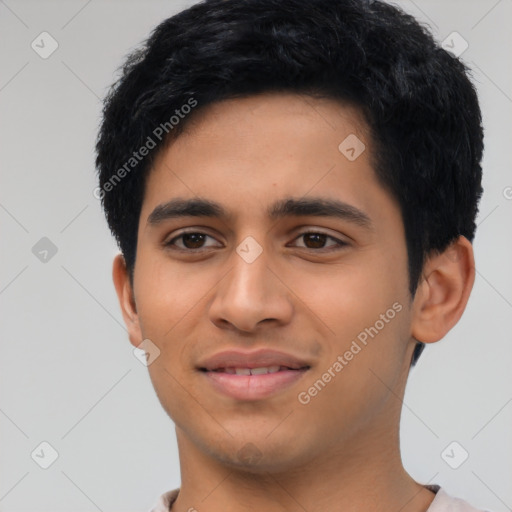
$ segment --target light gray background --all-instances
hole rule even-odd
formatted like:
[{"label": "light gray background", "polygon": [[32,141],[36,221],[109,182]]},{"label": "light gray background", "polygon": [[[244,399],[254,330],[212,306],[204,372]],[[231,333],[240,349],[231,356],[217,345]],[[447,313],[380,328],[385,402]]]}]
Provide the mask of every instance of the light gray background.
[{"label": "light gray background", "polygon": [[[157,23],[193,2],[169,1],[48,1],[0,0],[0,32],[2,39],[0,69],[1,169],[0,218],[2,233],[2,259],[0,279],[1,328],[0,389],[0,510],[13,512],[116,511],[147,511],[161,493],[180,485],[174,426],[160,407],[145,368],[132,354],[111,280],[111,261],[117,250],[92,192],[96,185],[93,147],[100,117],[101,101],[126,53],[143,40]],[[470,44],[462,59],[473,68],[485,122],[484,190],[475,245],[478,277],[464,317],[443,341],[427,348],[410,378],[405,398],[401,436],[405,468],[420,482],[440,483],[449,493],[463,497],[477,506],[503,512],[512,508],[512,388],[510,366],[512,359],[512,222],[511,140],[512,78],[510,64],[512,1],[400,1],[404,8],[429,25],[440,42],[455,30]],[[450,468],[439,454],[454,440],[469,452],[469,458],[457,469]],[[30,46],[41,31],[48,31],[60,45],[48,59],[42,59]],[[30,456],[43,440],[51,444],[60,455],[45,471]],[[46,235],[59,251],[44,264],[32,252],[32,247]]]}]

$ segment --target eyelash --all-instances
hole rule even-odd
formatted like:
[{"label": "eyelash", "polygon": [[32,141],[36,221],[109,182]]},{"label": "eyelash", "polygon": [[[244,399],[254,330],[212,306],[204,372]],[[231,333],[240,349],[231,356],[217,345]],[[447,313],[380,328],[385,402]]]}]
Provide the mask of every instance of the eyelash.
[{"label": "eyelash", "polygon": [[[315,231],[312,230],[308,231],[302,232],[293,239],[297,240],[307,235],[320,235],[324,236],[328,239],[335,241],[337,246],[329,248],[323,247],[318,249],[303,247],[298,247],[300,248],[315,252],[330,252],[334,250],[339,250],[349,245],[348,243],[320,231]],[[190,253],[198,253],[208,249],[210,247],[194,249],[176,247],[175,241],[181,239],[185,236],[190,234],[203,235],[209,238],[213,238],[215,237],[199,231],[186,231],[188,232],[183,232],[169,241],[164,243],[165,247],[175,250]]]}]

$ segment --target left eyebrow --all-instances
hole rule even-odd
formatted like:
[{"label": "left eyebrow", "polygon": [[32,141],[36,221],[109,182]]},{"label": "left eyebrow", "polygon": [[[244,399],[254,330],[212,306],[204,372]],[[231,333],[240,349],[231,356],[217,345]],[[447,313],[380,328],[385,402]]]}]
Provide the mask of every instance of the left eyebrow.
[{"label": "left eyebrow", "polygon": [[275,203],[269,208],[267,213],[271,219],[277,219],[289,216],[309,216],[330,217],[339,218],[358,225],[369,230],[373,230],[373,224],[371,219],[368,214],[357,208],[347,203],[338,200],[312,197],[314,198],[302,198],[296,199],[292,198],[281,200]]},{"label": "left eyebrow", "polygon": [[[286,198],[273,203],[267,210],[267,216],[274,221],[286,217],[299,217],[310,216],[339,218],[370,230],[374,229],[371,219],[365,212],[347,203],[338,200],[322,198]],[[223,206],[216,202],[201,198],[187,199],[177,198],[157,206],[148,217],[147,224],[156,225],[168,219],[190,216],[195,217],[208,217],[226,220],[231,216]]]},{"label": "left eyebrow", "polygon": [[219,203],[204,199],[183,199],[177,198],[157,206],[148,217],[147,224],[152,225],[156,225],[166,220],[176,218],[189,216],[198,217],[227,218],[228,216],[224,208]]}]

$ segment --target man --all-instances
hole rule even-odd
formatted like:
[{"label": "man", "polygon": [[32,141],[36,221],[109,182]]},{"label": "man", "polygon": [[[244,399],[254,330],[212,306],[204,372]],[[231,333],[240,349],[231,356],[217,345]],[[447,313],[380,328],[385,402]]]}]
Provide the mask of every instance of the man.
[{"label": "man", "polygon": [[462,63],[436,45],[430,34],[411,17],[386,3],[348,0],[209,0],[195,5],[159,24],[143,48],[131,55],[106,101],[97,147],[98,191],[111,229],[122,251],[114,260],[113,277],[131,343],[146,352],[150,377],[162,406],[176,425],[182,486],[161,496],[155,511],[285,510],[474,511],[473,507],[448,495],[439,485],[421,485],[402,468],[398,435],[401,406],[408,374],[426,343],[438,342],[461,318],[474,282],[473,240],[481,188],[482,126],[477,97]]}]

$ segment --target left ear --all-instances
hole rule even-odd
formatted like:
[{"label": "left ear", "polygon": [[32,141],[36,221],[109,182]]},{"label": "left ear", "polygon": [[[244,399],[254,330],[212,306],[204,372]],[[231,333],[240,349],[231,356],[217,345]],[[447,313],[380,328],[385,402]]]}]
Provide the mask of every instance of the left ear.
[{"label": "left ear", "polygon": [[462,235],[441,253],[430,256],[425,263],[422,275],[422,279],[418,286],[413,303],[412,336],[417,340],[426,343],[433,343],[443,338],[446,334],[459,320],[467,304],[475,280],[475,270],[474,255],[472,245],[467,238]]}]

